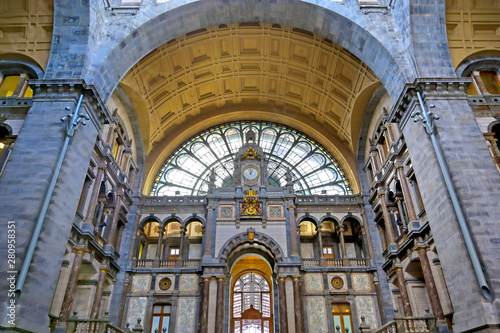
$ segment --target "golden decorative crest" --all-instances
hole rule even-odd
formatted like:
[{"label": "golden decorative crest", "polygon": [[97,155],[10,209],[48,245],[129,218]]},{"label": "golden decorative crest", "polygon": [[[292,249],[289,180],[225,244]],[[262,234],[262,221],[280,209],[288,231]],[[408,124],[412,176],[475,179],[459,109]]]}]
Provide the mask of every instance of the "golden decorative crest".
[{"label": "golden decorative crest", "polygon": [[260,160],[261,158],[261,157],[252,146],[250,146],[241,157],[243,159],[255,159]]},{"label": "golden decorative crest", "polygon": [[254,240],[255,234],[255,229],[253,228],[248,228],[247,231],[248,235],[248,239],[250,240]]},{"label": "golden decorative crest", "polygon": [[260,215],[262,214],[261,209],[261,205],[257,202],[258,198],[256,195],[258,190],[254,190],[250,189],[245,191],[246,197],[245,196],[244,201],[242,204],[240,214],[243,215]]},{"label": "golden decorative crest", "polygon": [[250,190],[246,190],[245,193],[247,197],[255,197],[257,193],[257,190],[256,190],[248,189]]}]

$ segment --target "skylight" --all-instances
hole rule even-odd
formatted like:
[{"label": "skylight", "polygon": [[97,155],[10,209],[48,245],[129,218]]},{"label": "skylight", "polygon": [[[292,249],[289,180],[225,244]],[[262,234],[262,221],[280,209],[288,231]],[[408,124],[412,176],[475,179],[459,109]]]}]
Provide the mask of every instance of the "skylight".
[{"label": "skylight", "polygon": [[269,162],[268,171],[270,185],[283,187],[286,183],[285,178],[286,169],[290,168],[293,176],[295,193],[299,195],[321,194],[328,195],[341,195],[352,194],[350,183],[341,167],[331,154],[316,142],[301,132],[276,123],[248,121],[241,121],[219,125],[198,134],[186,142],[173,153],[165,162],[158,173],[153,184],[150,195],[156,196],[191,195],[207,195],[210,169],[214,168],[216,173],[216,187],[232,186],[233,181],[234,161],[235,155],[240,147],[244,145],[244,135],[251,126],[256,134],[257,142],[266,154]]}]

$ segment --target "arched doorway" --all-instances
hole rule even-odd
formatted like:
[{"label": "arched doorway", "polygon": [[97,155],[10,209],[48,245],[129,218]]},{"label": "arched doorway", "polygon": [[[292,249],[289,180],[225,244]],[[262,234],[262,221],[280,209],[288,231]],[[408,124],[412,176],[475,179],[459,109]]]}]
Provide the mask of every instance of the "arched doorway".
[{"label": "arched doorway", "polygon": [[232,280],[231,287],[231,333],[273,333],[273,287],[271,269],[267,261],[258,256],[249,255],[242,258],[235,263],[231,271]]}]

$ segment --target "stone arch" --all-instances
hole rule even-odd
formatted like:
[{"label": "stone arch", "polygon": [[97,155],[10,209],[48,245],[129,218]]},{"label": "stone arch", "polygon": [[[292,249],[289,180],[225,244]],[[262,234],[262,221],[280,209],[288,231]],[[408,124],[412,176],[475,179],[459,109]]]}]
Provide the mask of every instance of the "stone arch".
[{"label": "stone arch", "polygon": [[337,227],[338,225],[339,227],[340,223],[339,219],[331,215],[325,215],[319,219],[319,225],[320,225],[324,222],[328,220],[332,220]]},{"label": "stone arch", "polygon": [[313,216],[309,215],[304,215],[302,216],[297,218],[297,225],[300,225],[300,223],[307,220],[308,221],[312,222],[316,227],[316,228],[321,225],[320,221],[318,221],[318,219]]},{"label": "stone arch", "polygon": [[227,263],[230,256],[233,251],[238,247],[244,244],[250,244],[254,243],[265,248],[269,251],[273,258],[275,262],[283,262],[284,253],[278,243],[271,237],[263,233],[255,231],[254,236],[254,240],[249,240],[247,232],[240,233],[232,237],[224,244],[219,252],[218,258],[220,263]]},{"label": "stone arch", "polygon": [[9,135],[12,135],[13,131],[12,132],[12,127],[9,125],[4,123],[0,123],[0,139],[2,139]]},{"label": "stone arch", "polygon": [[487,54],[483,54],[483,52],[477,53],[479,54],[474,54],[466,59],[457,67],[456,72],[458,77],[466,77],[470,75],[474,71],[495,71],[500,72],[500,51],[496,51]]},{"label": "stone arch", "polygon": [[182,227],[183,223],[182,219],[177,216],[170,216],[166,218],[161,222],[160,223],[160,228],[165,228],[169,223],[174,222],[178,222]]},{"label": "stone arch", "polygon": [[[368,27],[369,23],[361,16],[358,23],[349,18],[349,9],[334,3],[325,4],[325,7],[297,0],[276,0],[270,7],[265,3],[236,0],[229,6],[222,0],[216,0],[200,4],[196,2],[187,3],[173,1],[169,2],[169,9],[149,20],[140,10],[135,25],[131,24],[114,43],[102,40],[99,55],[87,61],[84,79],[93,84],[101,91],[103,100],[107,100],[126,72],[140,59],[159,46],[172,39],[198,29],[234,22],[273,22],[298,28],[318,34],[347,49],[371,68],[382,82],[395,101],[398,97],[402,86],[414,79],[414,69],[409,63],[407,53],[398,43],[386,43],[388,39],[396,40],[400,35],[381,26],[369,31],[361,25]],[[289,15],[290,12],[299,13],[296,15]],[[235,11],[236,6],[240,9]]]},{"label": "stone arch", "polygon": [[363,226],[362,220],[358,217],[354,215],[347,215],[343,217],[340,222],[342,225],[346,220],[350,219],[356,221],[359,225],[360,227]]},{"label": "stone arch", "polygon": [[32,79],[42,79],[44,76],[44,72],[41,66],[34,60],[24,55],[12,53],[8,53],[0,55],[0,72],[5,75],[25,73]]},{"label": "stone arch", "polygon": [[161,226],[162,222],[158,217],[154,216],[148,216],[144,218],[139,222],[138,230],[139,229],[143,228],[146,224],[152,222],[156,222],[160,224]]},{"label": "stone arch", "polygon": [[184,221],[181,225],[186,228],[187,228],[188,225],[193,222],[200,222],[205,228],[206,223],[204,219],[202,217],[195,215],[197,216],[192,215],[184,220]]},{"label": "stone arch", "polygon": [[500,120],[496,120],[492,122],[488,125],[488,130],[489,132],[493,132],[494,131],[494,127],[499,126],[500,126]]}]

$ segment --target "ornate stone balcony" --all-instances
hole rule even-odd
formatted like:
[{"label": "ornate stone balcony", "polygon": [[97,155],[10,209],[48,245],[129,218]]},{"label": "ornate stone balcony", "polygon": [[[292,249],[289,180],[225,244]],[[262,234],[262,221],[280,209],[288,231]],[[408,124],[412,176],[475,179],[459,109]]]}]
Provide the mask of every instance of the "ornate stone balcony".
[{"label": "ornate stone balcony", "polygon": [[342,258],[328,259],[325,258],[321,259],[302,259],[302,268],[313,267],[363,267],[363,268],[367,267],[371,267],[370,259],[362,258]]},{"label": "ornate stone balcony", "polygon": [[135,259],[132,260],[133,268],[138,268],[140,269],[144,268],[148,269],[155,268],[196,268],[200,267],[201,259],[184,259],[186,260],[176,259]]}]

